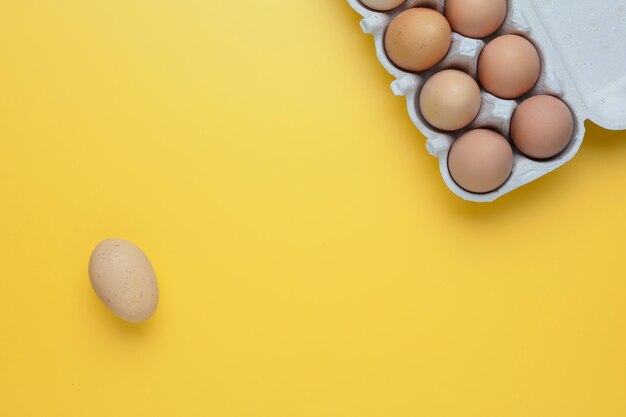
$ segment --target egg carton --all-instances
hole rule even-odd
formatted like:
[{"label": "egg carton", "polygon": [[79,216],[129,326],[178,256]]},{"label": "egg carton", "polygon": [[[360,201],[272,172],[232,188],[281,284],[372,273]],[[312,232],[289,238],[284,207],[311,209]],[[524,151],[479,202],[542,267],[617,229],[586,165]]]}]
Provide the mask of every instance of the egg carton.
[{"label": "egg carton", "polygon": [[[483,39],[468,38],[456,33],[452,33],[452,45],[446,57],[435,67],[421,73],[411,73],[400,69],[391,62],[385,52],[384,37],[387,26],[396,15],[407,9],[415,7],[428,7],[443,13],[445,0],[408,0],[401,6],[389,12],[378,12],[370,10],[357,0],[347,1],[362,17],[361,26],[363,32],[374,35],[377,57],[388,72],[397,79],[390,84],[394,95],[406,97],[408,112],[414,124],[427,138],[426,146],[430,154],[439,159],[442,177],[449,188],[463,199],[476,202],[490,202],[559,168],[574,157],[582,144],[585,132],[584,120],[590,120],[606,129],[619,130],[626,129],[626,0],[606,0],[599,2],[584,0],[508,0],[508,10],[505,22],[495,34]],[[548,94],[558,97],[566,103],[573,113],[575,124],[573,139],[559,155],[547,160],[533,160],[523,155],[514,147],[514,166],[511,176],[501,187],[487,194],[474,194],[458,186],[451,177],[448,168],[448,153],[454,140],[469,130],[481,127],[490,128],[499,132],[509,140],[510,121],[516,106],[529,96]],[[503,34],[517,34],[529,39],[539,51],[542,63],[542,71],[538,82],[529,93],[515,100],[504,100],[482,91],[482,105],[478,116],[467,128],[451,133],[435,129],[426,122],[419,109],[419,97],[422,86],[435,73],[445,69],[460,69],[476,78],[478,58],[483,48],[492,39]]]}]

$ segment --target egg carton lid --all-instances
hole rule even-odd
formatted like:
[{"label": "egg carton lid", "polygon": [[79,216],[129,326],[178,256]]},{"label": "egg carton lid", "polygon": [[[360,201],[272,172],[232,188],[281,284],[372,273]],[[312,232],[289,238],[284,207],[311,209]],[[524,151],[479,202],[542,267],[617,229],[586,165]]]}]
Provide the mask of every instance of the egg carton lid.
[{"label": "egg carton lid", "polygon": [[526,3],[525,14],[534,14],[553,45],[554,49],[572,81],[585,108],[584,117],[607,129],[620,130],[626,129],[626,0],[605,0],[601,2],[586,0],[513,0]]}]

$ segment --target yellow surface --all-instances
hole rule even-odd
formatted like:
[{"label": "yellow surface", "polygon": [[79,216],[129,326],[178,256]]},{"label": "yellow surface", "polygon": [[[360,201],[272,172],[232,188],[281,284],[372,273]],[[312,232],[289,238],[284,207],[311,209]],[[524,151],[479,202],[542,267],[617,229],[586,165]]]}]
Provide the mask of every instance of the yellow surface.
[{"label": "yellow surface", "polygon": [[[626,413],[626,133],[591,127],[580,154],[568,166],[488,206],[465,203],[447,191],[421,137],[407,117],[403,99],[393,97],[388,86],[391,79],[375,60],[372,39],[359,31],[359,17],[342,1],[71,0],[19,1],[0,1],[0,416],[71,416],[464,417],[623,417]],[[97,299],[88,282],[87,261],[93,246],[106,237],[122,237],[137,243],[150,256],[160,280],[161,302],[155,318],[143,325],[126,324],[113,317]]]}]

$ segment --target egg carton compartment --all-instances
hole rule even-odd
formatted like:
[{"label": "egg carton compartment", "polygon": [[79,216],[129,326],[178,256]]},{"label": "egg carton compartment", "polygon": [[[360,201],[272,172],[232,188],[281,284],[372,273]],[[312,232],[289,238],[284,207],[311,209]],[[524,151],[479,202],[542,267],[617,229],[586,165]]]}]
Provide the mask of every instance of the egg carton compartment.
[{"label": "egg carton compartment", "polygon": [[[385,30],[394,17],[405,10],[415,7],[428,7],[443,13],[446,0],[409,0],[399,7],[389,12],[372,11],[357,0],[348,0],[349,4],[363,16],[361,27],[364,32],[374,36],[377,57],[387,71],[397,79],[390,84],[393,94],[406,97],[408,113],[414,124],[427,137],[426,146],[430,154],[439,158],[441,175],[448,186],[455,194],[467,200],[477,202],[490,202],[558,168],[573,158],[581,146],[585,131],[584,122],[589,113],[587,106],[562,61],[559,53],[544,27],[548,22],[541,22],[529,0],[509,0],[506,19],[498,31],[484,39],[473,39],[453,32],[451,46],[445,58],[433,68],[419,73],[407,72],[397,67],[387,56],[384,45]],[[522,154],[513,146],[514,158],[513,170],[508,180],[500,188],[485,194],[471,193],[458,186],[451,177],[448,168],[448,153],[455,139],[470,130],[478,128],[488,128],[499,132],[510,142],[509,131],[511,118],[518,104],[530,97],[544,94],[556,96],[568,105],[574,118],[574,131],[572,140],[560,154],[547,160],[534,160]],[[476,79],[478,59],[483,48],[491,40],[504,34],[516,34],[524,37],[534,44],[540,56],[542,66],[540,78],[529,93],[514,100],[505,100],[483,91],[481,108],[478,115],[468,127],[455,132],[445,132],[432,127],[423,117],[419,108],[419,95],[424,84],[433,74],[446,69],[457,69],[467,73]],[[551,0],[551,2],[561,2],[563,7],[577,7],[566,0]],[[626,15],[626,0],[614,0],[624,3],[624,11]],[[542,8],[545,1],[535,0]],[[626,75],[622,83],[626,93]]]}]

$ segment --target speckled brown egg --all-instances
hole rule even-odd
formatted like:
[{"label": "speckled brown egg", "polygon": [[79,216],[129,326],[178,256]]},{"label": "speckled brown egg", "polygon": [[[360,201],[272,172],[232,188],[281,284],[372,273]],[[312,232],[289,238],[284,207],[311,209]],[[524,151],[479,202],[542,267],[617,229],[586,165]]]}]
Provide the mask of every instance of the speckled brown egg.
[{"label": "speckled brown egg", "polygon": [[398,7],[403,4],[407,0],[360,0],[364,5],[369,8],[376,11],[388,11]]},{"label": "speckled brown egg", "polygon": [[404,70],[412,72],[424,71],[438,64],[446,55],[451,45],[451,27],[443,15],[430,8],[412,8],[402,12],[392,20],[387,29],[384,42],[386,51],[389,58],[395,65]]},{"label": "speckled brown egg", "polygon": [[541,61],[538,51],[530,41],[518,35],[504,35],[496,38],[487,44],[479,56],[478,67],[478,77],[485,90],[494,95],[503,99],[512,99],[523,95],[530,91],[537,82],[541,71]]},{"label": "speckled brown egg", "polygon": [[142,250],[130,242],[119,239],[109,239],[102,242],[94,249],[89,262],[89,274],[92,287],[101,300],[115,315],[129,322],[141,322],[150,318],[154,313],[157,307],[159,296],[158,283],[152,265]]}]

